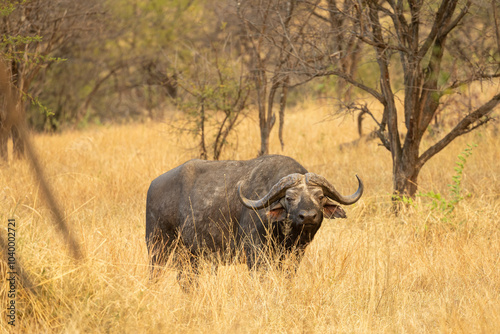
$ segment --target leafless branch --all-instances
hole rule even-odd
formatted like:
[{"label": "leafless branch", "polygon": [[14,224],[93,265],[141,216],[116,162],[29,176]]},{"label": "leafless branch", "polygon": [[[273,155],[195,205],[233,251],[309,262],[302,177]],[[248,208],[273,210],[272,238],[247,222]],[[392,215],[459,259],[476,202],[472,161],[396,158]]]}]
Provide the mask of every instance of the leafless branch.
[{"label": "leafless branch", "polygon": [[494,22],[493,20],[496,38],[497,48],[497,52],[500,53],[500,33],[499,22],[496,5],[497,1],[496,0],[492,0],[491,3],[493,16]]},{"label": "leafless branch", "polygon": [[453,13],[458,0],[443,0],[438,10],[432,27],[430,32],[425,40],[418,53],[418,59],[422,59],[428,51],[434,41],[436,37],[442,30],[445,25],[445,20],[449,19],[449,15]]},{"label": "leafless branch", "polygon": [[492,118],[488,116],[500,102],[500,94],[497,94],[486,103],[468,115],[459,122],[445,137],[429,148],[419,157],[418,162],[419,167],[423,166],[429,159],[438,153],[456,138],[462,135],[470,132],[480,126],[491,120]]}]

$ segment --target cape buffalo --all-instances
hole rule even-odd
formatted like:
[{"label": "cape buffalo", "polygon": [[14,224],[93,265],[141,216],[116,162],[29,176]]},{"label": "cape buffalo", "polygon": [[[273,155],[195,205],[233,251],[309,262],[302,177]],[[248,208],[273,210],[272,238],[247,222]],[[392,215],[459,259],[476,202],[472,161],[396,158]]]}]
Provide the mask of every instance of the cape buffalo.
[{"label": "cape buffalo", "polygon": [[146,217],[146,242],[153,266],[165,264],[170,255],[180,249],[187,250],[188,259],[194,267],[199,255],[214,255],[220,259],[232,259],[242,251],[246,256],[247,265],[251,269],[260,264],[260,255],[263,251],[270,250],[269,246],[281,246],[285,253],[297,251],[301,255],[320,227],[324,218],[346,218],[345,212],[338,204],[350,205],[359,200],[363,192],[363,182],[357,177],[359,185],[357,191],[349,196],[342,196],[324,177],[309,172],[292,158],[278,155],[269,155],[246,161],[215,161],[191,160],[163,174],[152,181],[147,194]]}]

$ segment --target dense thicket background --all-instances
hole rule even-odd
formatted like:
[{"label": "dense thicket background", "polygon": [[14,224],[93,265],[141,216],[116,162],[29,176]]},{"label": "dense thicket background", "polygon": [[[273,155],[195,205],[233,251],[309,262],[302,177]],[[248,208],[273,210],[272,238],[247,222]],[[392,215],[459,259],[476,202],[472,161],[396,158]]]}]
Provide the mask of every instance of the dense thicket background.
[{"label": "dense thicket background", "polygon": [[[353,16],[369,7],[369,1],[246,1],[162,0],[52,1],[30,0],[26,1],[4,1],[2,7],[2,37],[1,50],[3,57],[18,63],[12,75],[31,80],[22,88],[29,98],[40,102],[27,105],[28,120],[35,129],[52,131],[71,126],[82,127],[89,123],[120,122],[132,119],[161,118],[173,105],[192,96],[186,91],[200,83],[199,75],[207,74],[211,69],[197,67],[204,58],[214,63],[217,52],[219,61],[244,66],[238,70],[233,67],[231,75],[237,78],[251,76],[260,67],[251,56],[251,37],[259,37],[261,55],[267,75],[277,75],[280,70],[294,70],[289,86],[293,86],[289,103],[309,97],[341,98],[342,105],[347,106],[358,97],[361,90],[352,88],[326,69],[340,68],[366,86],[378,87],[379,71],[373,49],[366,39],[371,33],[363,30],[363,21],[348,22],[349,15]],[[455,17],[464,8],[470,9],[446,48],[446,68],[440,75],[441,82],[465,79],[473,73],[494,74],[498,67],[498,24],[495,20],[499,5],[497,1],[455,1]],[[411,3],[421,3],[421,43],[431,29],[439,4],[419,1],[388,1],[384,4],[386,13],[380,15],[385,33],[397,34],[389,25],[391,4],[400,7],[408,21]],[[302,59],[288,59],[286,66],[278,67],[285,57],[279,53],[290,43],[303,48],[290,58],[300,55]],[[403,73],[392,63],[391,76],[393,89],[398,92],[404,85]],[[292,3],[294,7],[286,41],[281,40],[286,32],[283,24]],[[461,85],[460,104],[469,104],[468,85]],[[396,64],[399,59],[396,47],[390,60]],[[252,104],[258,103],[258,96],[253,96]],[[332,102],[332,112],[340,107]],[[248,37],[246,29],[255,29]],[[310,84],[298,85],[310,80]]]}]

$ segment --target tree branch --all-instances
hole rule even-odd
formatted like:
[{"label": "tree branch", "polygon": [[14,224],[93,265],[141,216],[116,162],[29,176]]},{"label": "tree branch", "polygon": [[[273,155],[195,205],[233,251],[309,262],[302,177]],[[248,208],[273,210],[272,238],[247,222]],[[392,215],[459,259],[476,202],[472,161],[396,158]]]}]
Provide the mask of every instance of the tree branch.
[{"label": "tree branch", "polygon": [[[397,161],[401,159],[402,149],[399,133],[397,115],[397,109],[395,105],[394,96],[391,86],[389,67],[389,63],[390,55],[387,51],[387,49],[380,48],[376,48],[377,56],[377,61],[380,71],[380,85],[382,94],[384,97],[384,112],[382,124],[387,124],[389,135],[390,150],[392,155],[393,161]],[[382,28],[377,9],[377,5],[374,1],[369,3],[369,16],[371,27],[375,42],[384,44]]]},{"label": "tree branch", "polygon": [[444,22],[447,19],[448,15],[452,15],[455,7],[458,0],[443,0],[437,13],[436,12],[436,17],[433,25],[431,31],[425,40],[422,46],[418,52],[418,57],[419,59],[423,58],[430,48],[439,32],[443,28]]},{"label": "tree branch", "polygon": [[446,36],[450,31],[454,29],[466,14],[467,14],[472,2],[469,0],[462,9],[460,13],[452,22],[448,24],[445,28],[440,34],[442,36]]},{"label": "tree branch", "polygon": [[384,49],[400,51],[405,53],[409,53],[408,49],[400,45],[394,45],[386,43],[378,42],[372,40],[363,36],[363,35],[359,34],[355,34],[356,37],[365,43],[369,45],[377,48]]},{"label": "tree branch", "polygon": [[443,93],[451,89],[455,89],[463,85],[473,83],[471,82],[479,81],[485,79],[491,79],[498,78],[500,77],[500,73],[490,74],[478,74],[474,73],[471,77],[464,80],[457,80],[447,87],[443,89]]},{"label": "tree branch", "polygon": [[[316,71],[316,73],[312,74],[308,72],[302,73],[298,72],[295,74],[302,74],[308,77],[306,81],[299,83],[302,84],[309,81],[315,78],[320,77],[327,76],[331,76],[331,75],[339,77],[356,87],[363,90],[371,95],[377,99],[380,103],[385,104],[385,98],[381,93],[374,89],[356,80],[350,75],[340,70],[328,70],[324,71]],[[293,88],[299,85],[291,85],[288,87]]]},{"label": "tree branch", "polygon": [[391,149],[390,143],[388,139],[384,134],[386,125],[384,122],[380,123],[373,114],[368,108],[366,104],[362,105],[350,104],[345,107],[349,110],[358,110],[361,112],[358,116],[358,131],[361,137],[362,133],[361,132],[360,116],[361,118],[363,114],[368,114],[378,126],[378,129],[374,131],[374,132],[380,140],[383,147],[385,147],[390,153]]},{"label": "tree branch", "polygon": [[484,117],[488,116],[500,102],[500,94],[497,94],[489,101],[468,115],[463,119],[443,138],[438,142],[426,150],[418,159],[417,167],[420,168],[431,158],[443,149],[456,138],[473,130],[491,120],[490,116],[484,120],[480,120]]},{"label": "tree branch", "polygon": [[492,0],[491,5],[492,3],[493,21],[496,36],[497,48],[497,52],[500,53],[500,31],[499,27],[498,18],[496,7],[496,0]]}]

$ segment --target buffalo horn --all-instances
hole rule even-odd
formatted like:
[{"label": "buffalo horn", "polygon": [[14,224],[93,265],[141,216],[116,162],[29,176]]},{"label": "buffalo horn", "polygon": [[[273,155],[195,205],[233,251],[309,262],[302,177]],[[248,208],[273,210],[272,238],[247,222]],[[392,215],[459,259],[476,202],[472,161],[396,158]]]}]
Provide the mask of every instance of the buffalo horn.
[{"label": "buffalo horn", "polygon": [[303,180],[304,176],[303,174],[295,173],[286,176],[280,179],[271,189],[268,193],[261,198],[256,200],[252,200],[245,198],[242,194],[241,190],[242,182],[238,183],[238,191],[240,199],[244,206],[248,208],[258,210],[267,207],[271,204],[285,195],[287,189],[294,186]]},{"label": "buffalo horn", "polygon": [[312,183],[322,187],[323,191],[326,196],[339,203],[345,205],[349,205],[354,203],[358,201],[362,195],[364,187],[362,182],[360,178],[356,175],[359,185],[357,191],[353,194],[348,196],[344,196],[339,193],[330,182],[322,176],[312,173],[306,173],[306,183],[308,184]]}]

